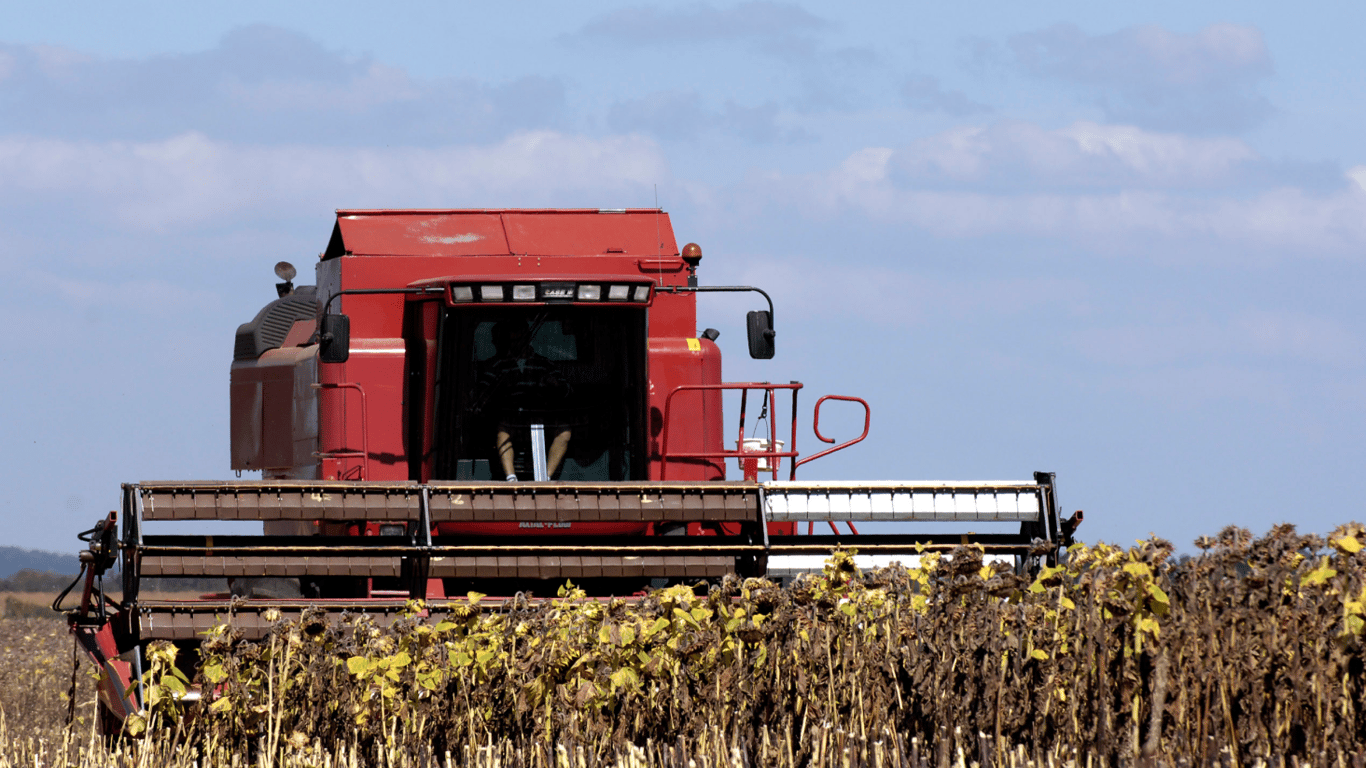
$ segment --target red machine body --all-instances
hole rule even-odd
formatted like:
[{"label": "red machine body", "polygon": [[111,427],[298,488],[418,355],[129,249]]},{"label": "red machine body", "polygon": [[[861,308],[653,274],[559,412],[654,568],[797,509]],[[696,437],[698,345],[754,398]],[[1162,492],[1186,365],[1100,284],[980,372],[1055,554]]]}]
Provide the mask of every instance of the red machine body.
[{"label": "red machine body", "polygon": [[[264,479],[406,481],[503,478],[493,458],[477,449],[492,446],[492,426],[461,418],[460,435],[448,434],[457,415],[441,413],[450,406],[452,344],[441,337],[473,314],[530,316],[547,310],[567,324],[585,316],[619,329],[586,341],[610,341],[639,349],[595,349],[598,358],[618,357],[621,394],[636,401],[622,406],[640,411],[617,418],[626,437],[607,449],[628,452],[624,469],[585,474],[572,452],[557,480],[659,480],[665,473],[661,448],[666,428],[670,454],[724,453],[720,389],[683,392],[665,409],[669,393],[687,385],[719,385],[722,381],[721,352],[712,340],[697,336],[696,294],[659,292],[660,287],[686,287],[692,271],[682,257],[667,213],[659,210],[478,210],[340,210],[327,250],[319,256],[315,302],[320,310],[349,317],[349,357],[338,364],[319,361],[316,318],[303,312],[284,316],[290,327],[279,347],[257,352],[239,342],[232,369],[232,468],[262,471]],[[600,285],[597,299],[535,297],[531,300],[480,301],[481,287],[554,286]],[[668,480],[713,481],[727,478],[723,457],[669,459]],[[580,523],[539,533],[642,533],[647,527],[639,524]],[[509,523],[446,525],[439,533],[513,533]],[[612,404],[589,403],[578,418],[586,422]],[[457,302],[451,287],[468,286],[475,292],[475,301]],[[631,289],[626,301],[607,296],[613,285]],[[457,458],[443,440],[461,443]],[[635,292],[648,287],[644,302]],[[468,375],[457,386],[472,384]]]}]

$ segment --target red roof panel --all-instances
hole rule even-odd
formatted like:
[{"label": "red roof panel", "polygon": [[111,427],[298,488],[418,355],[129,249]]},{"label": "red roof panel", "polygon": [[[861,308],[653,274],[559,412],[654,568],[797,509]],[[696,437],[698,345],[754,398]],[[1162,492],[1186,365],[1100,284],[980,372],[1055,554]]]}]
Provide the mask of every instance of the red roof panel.
[{"label": "red roof panel", "polygon": [[504,254],[510,253],[499,213],[407,212],[403,213],[351,212],[339,211],[337,221],[346,253],[373,255],[409,255],[458,256]]},{"label": "red roof panel", "polygon": [[583,209],[523,209],[481,210],[338,210],[337,226],[325,257],[331,259],[344,253],[368,255],[448,256],[506,255],[510,254],[578,256],[621,253],[646,256],[674,256],[679,252],[668,214],[654,209],[636,209],[614,212]]},{"label": "red roof panel", "polygon": [[593,213],[586,215],[578,213],[507,212],[503,214],[509,245],[514,253],[525,253],[529,255],[589,255],[615,253],[638,255],[675,255],[677,250],[668,216],[661,211],[625,213]]}]

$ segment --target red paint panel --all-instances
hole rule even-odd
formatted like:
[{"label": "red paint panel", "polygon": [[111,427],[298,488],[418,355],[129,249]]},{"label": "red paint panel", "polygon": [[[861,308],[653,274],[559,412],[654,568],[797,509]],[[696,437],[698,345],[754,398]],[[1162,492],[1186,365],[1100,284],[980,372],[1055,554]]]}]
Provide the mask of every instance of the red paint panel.
[{"label": "red paint panel", "polygon": [[636,522],[588,522],[554,523],[486,522],[482,523],[439,523],[435,526],[437,535],[495,535],[499,536],[522,535],[550,536],[567,535],[611,535],[640,534],[646,531],[648,524]]},{"label": "red paint panel", "polygon": [[[706,339],[676,338],[661,339],[651,337],[649,341],[649,375],[650,442],[649,479],[660,480],[660,455],[662,448],[666,399],[675,388],[688,384],[721,384],[721,352],[714,343]],[[723,448],[722,426],[722,395],[719,390],[682,392],[672,399],[668,440],[670,453],[719,451]],[[725,480],[726,467],[724,459],[677,459],[670,462],[667,480]]]},{"label": "red paint panel", "polygon": [[617,253],[662,257],[675,256],[679,253],[668,213],[651,210],[633,210],[621,213],[606,213],[590,210],[354,211],[338,211],[338,224],[346,253],[361,255],[465,256],[508,254],[550,255],[595,255]]},{"label": "red paint panel", "polygon": [[[289,476],[301,479],[316,479],[318,459],[313,455],[318,446],[317,390],[312,386],[317,380],[317,346],[291,349],[295,360],[292,370],[292,422],[293,454]],[[311,324],[315,321],[304,321]]]},{"label": "red paint panel", "polygon": [[312,336],[316,329],[316,320],[297,320],[291,327],[284,340],[281,344],[281,348],[286,348],[297,347],[305,345]]},{"label": "red paint panel", "polygon": [[[365,393],[368,424],[361,423],[360,393],[353,391],[336,391],[337,395],[345,400],[345,445],[329,447],[324,450],[347,451],[360,451],[363,444],[369,451],[366,480],[404,481],[408,479],[408,459],[404,442],[403,407],[405,356],[404,342],[401,338],[361,339],[352,338],[350,359],[345,364],[345,380],[361,384]],[[352,466],[359,467],[362,463],[357,459],[348,459]]]},{"label": "red paint panel", "polygon": [[256,470],[262,467],[261,438],[262,388],[258,377],[253,376],[254,369],[238,363],[233,365],[230,375],[230,414],[231,468],[235,470]]},{"label": "red paint panel", "polygon": [[[348,398],[358,398],[357,393],[342,389],[329,388],[320,390],[318,400],[319,434],[319,451],[325,454],[346,450],[353,441],[348,439],[348,432],[356,434],[354,445],[360,445],[360,403],[350,404]],[[323,479],[355,479],[359,472],[359,462],[351,459],[324,458],[320,460],[319,477]],[[347,363],[334,364],[319,364],[318,381],[325,384],[338,384],[349,380]],[[347,412],[355,413],[348,425]]]},{"label": "red paint panel", "polygon": [[465,256],[510,253],[499,213],[410,212],[382,214],[339,212],[338,221],[346,251],[354,254],[379,255]]},{"label": "red paint panel", "polygon": [[293,368],[272,366],[264,368],[262,421],[263,469],[289,468],[293,466]]},{"label": "red paint panel", "polygon": [[651,310],[649,333],[652,345],[655,339],[672,339],[681,343],[681,337],[695,337],[699,329],[696,314],[696,293],[660,293],[656,292]]},{"label": "red paint panel", "polygon": [[282,471],[288,476],[311,477],[316,461],[312,455],[317,446],[316,392],[310,386],[317,378],[316,347],[289,347],[267,350],[258,360],[233,362],[230,377],[231,405],[231,450],[232,468],[240,470],[265,470],[275,477]]},{"label": "red paint panel", "polygon": [[615,253],[654,256],[675,256],[678,252],[668,215],[663,213],[507,213],[503,215],[509,246],[512,252],[533,255],[591,255]]},{"label": "red paint panel", "polygon": [[232,468],[240,470],[303,471],[307,476],[316,462],[312,455],[316,448],[317,426],[314,390],[310,386],[317,376],[316,347],[289,347],[265,351],[258,360],[233,362],[230,377],[231,407],[231,450]]}]

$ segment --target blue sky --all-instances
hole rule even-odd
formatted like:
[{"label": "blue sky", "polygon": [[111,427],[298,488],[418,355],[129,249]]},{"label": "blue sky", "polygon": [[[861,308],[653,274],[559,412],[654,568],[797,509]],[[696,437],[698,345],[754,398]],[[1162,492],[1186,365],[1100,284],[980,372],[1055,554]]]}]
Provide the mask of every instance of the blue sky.
[{"label": "blue sky", "polygon": [[1083,536],[1124,542],[1156,532],[1187,550],[1195,537],[1235,523],[1260,532],[1284,520],[1319,533],[1363,516],[1357,486],[1366,420],[1366,318],[1361,308],[1366,248],[1366,56],[1358,41],[1366,12],[1344,3],[1299,10],[1267,2],[1151,3],[1119,9],[1096,3],[521,3],[505,7],[246,2],[205,9],[185,4],[7,4],[0,38],[0,410],[6,484],[0,515],[12,545],[72,551],[75,533],[117,503],[120,481],[228,478],[227,369],[234,329],[273,295],[271,265],[290,259],[307,275],[338,207],[649,206],[657,195],[681,240],[702,243],[704,282],[762,284],[777,300],[779,357],[760,363],[743,356],[743,298],[704,298],[700,323],[721,329],[728,377],[804,381],[807,407],[826,392],[867,396],[875,412],[868,442],[809,467],[811,478],[918,479],[1026,478],[1033,469],[1057,471],[1064,506],[1088,510]]}]

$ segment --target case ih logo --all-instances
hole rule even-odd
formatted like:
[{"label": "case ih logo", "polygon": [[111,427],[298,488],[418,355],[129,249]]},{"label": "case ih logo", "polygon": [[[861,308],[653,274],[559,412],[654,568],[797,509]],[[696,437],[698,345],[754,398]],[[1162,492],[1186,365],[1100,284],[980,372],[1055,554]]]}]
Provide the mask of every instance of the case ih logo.
[{"label": "case ih logo", "polygon": [[557,298],[573,298],[574,290],[572,286],[570,287],[548,287],[544,288],[544,297],[548,299]]}]

